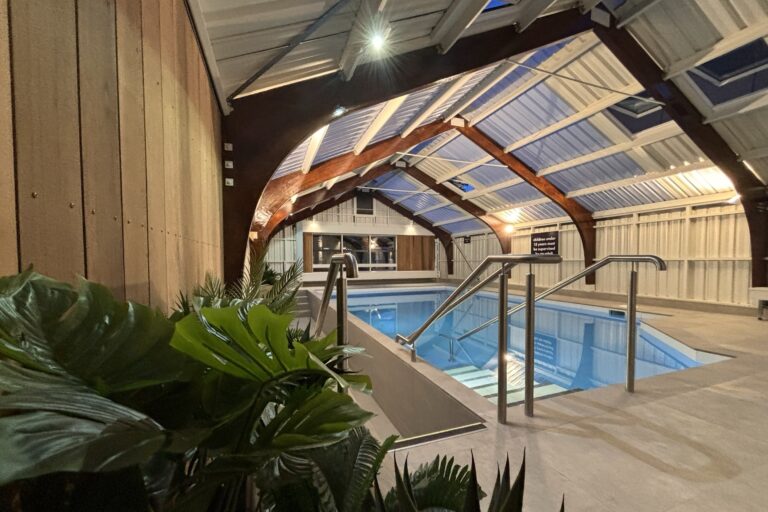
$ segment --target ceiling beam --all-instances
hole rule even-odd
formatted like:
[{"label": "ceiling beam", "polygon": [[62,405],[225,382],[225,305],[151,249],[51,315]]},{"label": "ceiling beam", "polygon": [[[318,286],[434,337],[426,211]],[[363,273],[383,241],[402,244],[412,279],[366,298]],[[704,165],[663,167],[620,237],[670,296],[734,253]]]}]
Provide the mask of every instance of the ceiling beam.
[{"label": "ceiling beam", "polygon": [[316,131],[311,137],[300,169],[302,173],[307,173],[310,169],[317,154],[328,129],[329,125],[325,125],[325,126]]},{"label": "ceiling beam", "polygon": [[404,217],[409,219],[423,228],[433,233],[443,246],[445,250],[447,263],[447,270],[449,275],[454,273],[453,242],[453,238],[449,232],[439,227],[433,225],[425,219],[416,215],[406,208],[401,205],[394,202],[384,194],[375,190],[367,192],[375,199]]},{"label": "ceiling beam", "polygon": [[332,196],[327,198],[321,202],[313,204],[287,217],[278,227],[274,232],[275,233],[284,228],[296,224],[346,202],[353,198],[356,192],[355,190],[351,190],[343,194],[336,196]]},{"label": "ceiling beam", "polygon": [[628,2],[617,9],[615,15],[618,20],[618,27],[621,28],[633,21],[660,2],[662,0],[638,0],[634,2]]},{"label": "ceiling beam", "polygon": [[[568,9],[536,21],[527,31],[517,34],[512,27],[506,26],[462,37],[448,54],[437,56],[433,47],[420,49],[360,65],[351,80],[345,82],[339,74],[329,74],[235,99],[233,111],[223,119],[224,141],[234,145],[229,160],[233,161],[233,169],[225,169],[223,178],[234,178],[235,186],[222,186],[224,216],[223,225],[224,278],[228,283],[241,277],[249,230],[253,219],[266,227],[270,218],[282,205],[266,192],[275,171],[286,157],[311,134],[334,119],[334,111],[340,106],[350,110],[361,109],[405,94],[443,79],[488,66],[570,37],[578,36],[592,29],[594,24],[588,15],[583,15],[576,9]],[[259,236],[262,251],[267,236]]]},{"label": "ceiling beam", "polygon": [[267,234],[282,222],[290,209],[287,204],[291,197],[306,189],[326,182],[386,157],[398,151],[402,151],[431,138],[450,129],[445,123],[438,121],[423,126],[415,130],[407,138],[402,138],[398,135],[374,144],[359,154],[352,152],[343,154],[313,166],[308,173],[294,172],[271,180],[266,187],[260,202],[260,207],[268,208],[271,214],[260,219],[258,210],[253,220],[255,229],[263,232],[260,239],[269,239]]},{"label": "ceiling beam", "polygon": [[441,18],[433,30],[430,36],[433,42],[437,47],[439,52],[443,54],[447,53],[459,39],[466,28],[473,23],[476,18],[480,15],[488,2],[488,0],[454,0],[451,4]]},{"label": "ceiling beam", "polygon": [[663,71],[626,29],[619,29],[613,23],[611,27],[595,26],[595,33],[652,96],[656,100],[664,102],[664,109],[706,156],[727,175],[740,195],[750,233],[752,261],[752,286],[768,286],[768,190],[760,180],[746,166],[712,125],[704,124],[702,115],[674,82],[666,79]]},{"label": "ceiling beam", "polygon": [[[579,203],[573,199],[567,198],[565,194],[546,179],[538,176],[533,169],[513,155],[505,152],[503,148],[476,127],[472,126],[457,127],[460,132],[489,154],[493,158],[504,164],[513,172],[563,209],[574,222],[581,238],[584,254],[585,266],[591,265],[596,255],[596,232],[593,218],[591,213]],[[594,273],[587,277],[587,284],[594,284]]]},{"label": "ceiling beam", "polygon": [[353,149],[353,154],[358,155],[363,152],[370,142],[387,122],[398,109],[406,99],[408,95],[403,95],[386,102],[383,107],[370,123],[358,140]]},{"label": "ceiling beam", "polygon": [[505,232],[505,224],[501,221],[470,201],[465,199],[458,193],[452,190],[445,185],[439,183],[433,178],[421,170],[412,166],[410,166],[403,170],[409,175],[424,185],[437,192],[443,197],[458,207],[479,220],[488,226],[498,239],[503,253],[509,253],[511,249],[511,241]]}]

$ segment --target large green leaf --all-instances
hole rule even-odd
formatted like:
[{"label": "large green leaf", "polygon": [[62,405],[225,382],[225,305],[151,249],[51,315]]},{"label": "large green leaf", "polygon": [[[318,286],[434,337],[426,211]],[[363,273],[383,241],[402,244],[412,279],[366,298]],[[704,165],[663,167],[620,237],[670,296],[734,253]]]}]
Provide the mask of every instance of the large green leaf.
[{"label": "large green leaf", "polygon": [[[0,396],[0,451],[3,461],[0,467],[0,485],[16,480],[61,471],[85,471],[90,472],[109,471],[128,467],[142,463],[163,447],[167,440],[167,433],[147,416],[111,401],[86,388],[69,385],[52,385],[46,388],[41,387],[22,390]],[[6,374],[5,381],[14,379]]]}]

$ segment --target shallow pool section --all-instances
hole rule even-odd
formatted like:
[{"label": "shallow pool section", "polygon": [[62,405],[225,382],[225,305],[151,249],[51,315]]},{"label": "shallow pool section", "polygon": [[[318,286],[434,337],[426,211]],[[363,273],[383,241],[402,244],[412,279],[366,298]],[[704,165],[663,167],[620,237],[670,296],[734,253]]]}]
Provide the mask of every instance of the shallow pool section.
[{"label": "shallow pool section", "polygon": [[[626,371],[626,322],[623,312],[543,300],[536,308],[534,397],[545,397],[624,382]],[[419,357],[493,402],[497,402],[497,325],[493,325],[461,341],[456,340],[460,335],[496,316],[497,310],[496,296],[481,292],[432,325],[419,339],[416,346]],[[392,339],[399,333],[409,337],[453,291],[448,287],[417,289],[370,289],[349,291],[350,312]],[[723,360],[725,357],[694,350],[642,323],[643,315],[639,315],[636,374],[639,379]],[[507,404],[522,403],[524,391],[524,310],[510,317],[510,338],[508,346]],[[509,302],[510,306],[523,300],[513,296]]]}]

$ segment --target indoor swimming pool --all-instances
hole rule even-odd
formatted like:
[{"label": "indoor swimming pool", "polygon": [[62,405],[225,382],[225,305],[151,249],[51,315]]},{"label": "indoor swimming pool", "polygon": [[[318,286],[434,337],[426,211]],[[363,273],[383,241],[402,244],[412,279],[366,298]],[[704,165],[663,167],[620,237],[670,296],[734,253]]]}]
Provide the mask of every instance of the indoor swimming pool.
[{"label": "indoor swimming pool", "polygon": [[[551,301],[541,301],[536,307],[534,397],[545,397],[624,382],[626,370],[626,322],[623,311]],[[417,356],[493,402],[497,402],[497,328],[494,324],[462,340],[458,337],[497,315],[497,300],[495,294],[479,293],[436,322],[417,341]],[[411,335],[452,292],[450,287],[401,289],[370,289],[349,291],[349,311],[394,341],[396,334]],[[644,315],[640,314],[639,319],[636,367],[636,377],[640,379],[693,367],[726,359],[720,356],[695,350],[642,323]],[[510,316],[508,355],[508,404],[522,403],[524,390],[524,310]],[[509,305],[521,302],[521,297],[510,296]]]}]

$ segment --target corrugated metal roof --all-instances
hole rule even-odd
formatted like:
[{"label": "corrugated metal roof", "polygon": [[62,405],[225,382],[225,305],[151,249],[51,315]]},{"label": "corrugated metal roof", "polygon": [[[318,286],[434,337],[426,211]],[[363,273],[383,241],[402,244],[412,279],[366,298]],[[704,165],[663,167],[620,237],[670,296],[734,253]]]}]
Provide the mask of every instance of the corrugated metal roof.
[{"label": "corrugated metal roof", "polygon": [[453,205],[449,205],[444,207],[434,210],[425,213],[421,216],[433,223],[456,219],[466,215],[464,211]]},{"label": "corrugated metal roof", "polygon": [[569,126],[548,136],[533,142],[514,151],[513,154],[533,168],[538,170],[611,146],[611,140],[593,125],[590,120],[586,119]]},{"label": "corrugated metal roof", "polygon": [[[468,161],[475,161],[488,155],[484,150],[462,135],[460,135],[433,153],[433,156],[449,159]],[[459,167],[465,164],[457,164]]]},{"label": "corrugated metal roof", "polygon": [[354,147],[360,137],[369,125],[384,106],[384,102],[371,107],[351,113],[331,123],[325,136],[315,159],[313,165],[324,161],[344,153],[350,152]]},{"label": "corrugated metal roof", "polygon": [[438,119],[473,87],[490,73],[496,66],[489,66],[473,73],[466,83],[456,91],[422,123],[425,124]]},{"label": "corrugated metal roof", "polygon": [[441,198],[433,193],[420,193],[404,200],[400,204],[413,211],[417,211],[423,209],[438,205],[442,202]]},{"label": "corrugated metal roof", "polygon": [[642,167],[634,160],[624,153],[620,153],[596,160],[548,175],[547,179],[562,191],[569,192],[583,188],[594,186],[613,181],[638,176],[644,174]]},{"label": "corrugated metal roof", "polygon": [[271,178],[272,179],[297,171],[300,169],[310,141],[311,135],[298,146],[286,157]]},{"label": "corrugated metal roof", "polygon": [[439,93],[440,85],[436,84],[409,94],[403,103],[372,140],[374,143],[387,138],[400,134],[403,130],[418,113]]},{"label": "corrugated metal roof", "polygon": [[[491,186],[513,178],[514,176],[508,168],[488,165],[482,165],[469,172],[461,175],[459,179],[469,179],[478,184],[484,186]],[[499,165],[501,164],[495,160],[490,162]]]},{"label": "corrugated metal roof", "polygon": [[499,145],[506,146],[517,140],[530,135],[546,127],[575,113],[574,108],[569,105],[544,82],[538,85],[486,118],[477,125],[479,129],[496,141]]},{"label": "corrugated metal roof", "polygon": [[495,193],[505,204],[509,204],[529,201],[543,197],[543,195],[536,189],[527,183],[522,183],[499,190]]},{"label": "corrugated metal roof", "polygon": [[512,224],[529,222],[533,222],[546,219],[562,217],[566,215],[562,209],[553,202],[527,206],[519,208],[513,208],[509,210],[495,214],[494,215],[503,221]]},{"label": "corrugated metal roof", "polygon": [[578,197],[577,200],[587,208],[593,211],[598,211],[635,206],[670,200],[687,198],[733,190],[732,185],[726,176],[717,168],[694,171],[618,188],[615,188]]},{"label": "corrugated metal roof", "polygon": [[459,233],[477,231],[484,230],[488,230],[488,227],[482,222],[476,219],[468,219],[466,220],[460,221],[453,223],[442,225],[441,227],[450,233]]},{"label": "corrugated metal roof", "polygon": [[663,170],[672,166],[681,166],[704,159],[704,153],[685,135],[680,135],[655,143],[644,146],[643,148],[659,165]]}]

